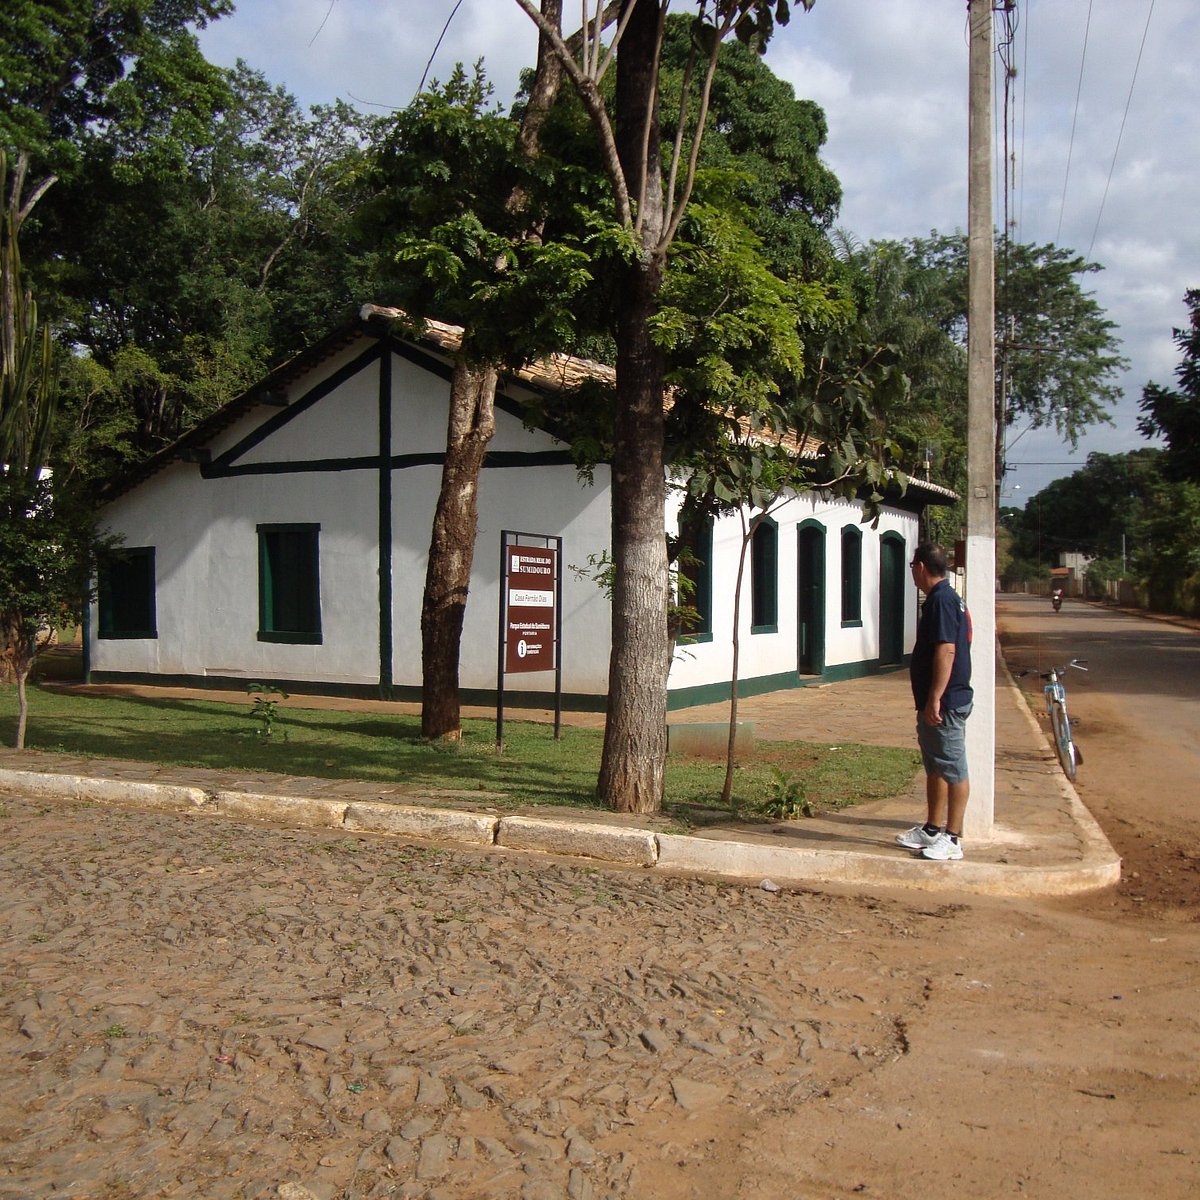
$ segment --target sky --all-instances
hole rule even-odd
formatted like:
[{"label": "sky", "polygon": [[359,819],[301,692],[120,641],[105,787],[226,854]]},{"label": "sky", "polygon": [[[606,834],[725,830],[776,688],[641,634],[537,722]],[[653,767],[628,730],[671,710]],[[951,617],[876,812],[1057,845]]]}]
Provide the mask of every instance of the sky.
[{"label": "sky", "polygon": [[[1148,380],[1172,386],[1178,357],[1171,330],[1186,323],[1185,290],[1200,286],[1200,74],[1192,66],[1200,34],[1200,7],[1195,0],[1017,0],[1008,151],[1013,187],[1007,211],[1017,241],[1067,247],[1104,267],[1083,281],[1113,322],[1129,367],[1116,381],[1124,393],[1111,412],[1113,426],[1092,426],[1074,451],[1053,430],[1011,430],[1001,503],[1021,507],[1032,493],[1083,465],[1089,452],[1119,453],[1152,445],[1137,432],[1138,402]],[[830,134],[822,156],[843,184],[844,198],[837,224],[862,241],[963,231],[967,222],[967,0],[818,0],[810,13],[794,0],[792,20],[771,42],[765,60],[776,74],[825,109]],[[446,78],[456,63],[482,59],[501,103],[513,96],[519,71],[535,60],[537,31],[514,0],[240,0],[236,14],[212,24],[200,37],[208,59],[226,66],[240,57],[308,105],[345,99],[374,112],[407,106],[425,79]],[[997,150],[996,224],[1005,221]],[[998,92],[995,140],[1000,147],[1003,125]],[[689,0],[678,0],[676,11],[695,10]]]}]

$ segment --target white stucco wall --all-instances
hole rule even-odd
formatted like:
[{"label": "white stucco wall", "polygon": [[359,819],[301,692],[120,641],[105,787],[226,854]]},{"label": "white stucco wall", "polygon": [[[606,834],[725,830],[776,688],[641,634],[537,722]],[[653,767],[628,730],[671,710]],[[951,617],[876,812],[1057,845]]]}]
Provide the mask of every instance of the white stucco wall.
[{"label": "white stucco wall", "polygon": [[[360,339],[286,387],[291,410],[257,406],[207,443],[215,460],[268,426],[272,432],[234,457],[232,468],[250,472],[206,479],[198,465],[174,462],[108,506],[100,520],[129,547],[155,547],[157,638],[100,639],[95,612],[91,623],[90,660],[95,672],[357,685],[368,691],[380,683],[379,473],[374,459],[379,453],[379,365],[373,362],[312,404],[304,397],[362,356],[371,344]],[[473,576],[462,641],[460,680],[464,688],[491,691],[496,683],[501,530],[563,536],[563,687],[566,692],[602,698],[607,690],[610,633],[609,600],[595,582],[572,571],[610,549],[609,472],[599,467],[588,486],[567,462],[489,466],[481,479]],[[778,622],[775,632],[752,633],[749,563],[740,618],[741,678],[797,682],[797,528],[814,520],[824,528],[824,670],[855,672],[879,660],[879,538],[890,531],[904,537],[906,564],[917,539],[917,517],[900,509],[885,509],[877,528],[861,525],[859,505],[804,493],[772,513],[777,526]],[[420,686],[420,611],[431,523],[441,472],[439,464],[411,459],[444,451],[449,385],[446,378],[400,355],[391,356],[391,524],[391,682],[398,687]],[[258,525],[296,523],[320,526],[321,644],[258,641]],[[681,647],[670,672],[672,692],[727,683],[732,673],[731,635],[740,522],[727,517],[714,528],[713,637]],[[841,530],[851,522],[862,531],[861,623],[843,627],[841,617]],[[500,408],[490,450],[503,455],[564,451],[563,445]],[[509,692],[553,690],[553,672],[508,676]],[[905,575],[904,650],[915,629],[916,595]],[[668,500],[666,523],[675,528],[677,496]]]},{"label": "white stucco wall", "polygon": [[[157,638],[98,638],[94,611],[90,652],[93,671],[279,680],[290,680],[371,686],[379,682],[378,471],[370,467],[204,478],[198,465],[174,463],[106,508],[101,523],[130,547],[155,547]],[[608,668],[608,604],[596,583],[578,579],[568,567],[609,548],[607,474],[601,468],[594,488],[583,485],[571,464],[487,468],[481,478],[478,537],[462,645],[461,681],[464,688],[495,688],[501,530],[563,535],[564,691],[603,695]],[[433,508],[440,481],[440,465],[405,466],[392,472],[392,683],[416,687],[420,682],[420,609]],[[258,524],[309,523],[319,525],[322,641],[318,646],[258,641]],[[378,452],[378,367],[372,364],[236,458],[237,466],[374,457]],[[392,454],[399,457],[444,451],[448,386],[443,379],[395,355],[392,361]],[[499,410],[492,451],[526,452],[564,449],[551,436],[525,429],[518,418]],[[212,440],[214,458],[274,419],[282,410],[263,405]],[[322,364],[288,393],[293,402],[363,352],[359,344]],[[553,690],[552,672],[510,676],[505,687],[512,692]]]},{"label": "white stucco wall", "polygon": [[[861,506],[841,499],[825,500],[816,494],[804,494],[779,505],[770,513],[777,526],[778,623],[775,632],[752,633],[750,560],[747,552],[739,616],[739,678],[744,681],[798,673],[798,529],[803,522],[816,522],[824,529],[824,669],[853,670],[879,658],[880,539],[891,531],[905,538],[906,564],[917,543],[917,516],[899,509],[885,509],[876,528],[861,524]],[[687,642],[678,646],[669,677],[672,692],[726,682],[732,678],[732,635],[738,559],[742,540],[741,524],[735,516],[716,520],[713,531],[712,640]],[[842,626],[841,533],[846,525],[853,525],[862,533],[861,578],[861,623]],[[904,636],[906,652],[915,633],[916,593],[906,580],[904,592]],[[678,524],[677,502],[667,519],[673,528]]]}]

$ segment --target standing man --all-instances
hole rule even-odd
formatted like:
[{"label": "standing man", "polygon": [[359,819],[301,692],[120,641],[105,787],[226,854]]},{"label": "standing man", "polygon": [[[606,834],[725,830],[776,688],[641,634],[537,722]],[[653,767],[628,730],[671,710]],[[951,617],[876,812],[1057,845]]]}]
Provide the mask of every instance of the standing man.
[{"label": "standing man", "polygon": [[900,846],[919,851],[924,858],[940,861],[958,860],[963,857],[961,842],[964,815],[970,792],[965,743],[965,723],[972,710],[971,663],[971,622],[966,606],[947,581],[947,556],[941,545],[926,542],[917,547],[911,565],[914,582],[925,598],[910,664],[910,676],[917,717],[917,736],[926,775],[927,821],[895,837]]}]

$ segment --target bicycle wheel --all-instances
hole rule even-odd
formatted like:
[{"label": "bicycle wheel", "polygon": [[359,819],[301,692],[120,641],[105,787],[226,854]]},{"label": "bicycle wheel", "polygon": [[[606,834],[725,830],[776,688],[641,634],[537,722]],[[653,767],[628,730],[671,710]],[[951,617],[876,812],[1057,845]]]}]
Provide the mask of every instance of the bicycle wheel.
[{"label": "bicycle wheel", "polygon": [[1065,708],[1060,702],[1056,702],[1051,711],[1051,722],[1057,756],[1068,779],[1073,782],[1076,777],[1077,762],[1075,749]]}]

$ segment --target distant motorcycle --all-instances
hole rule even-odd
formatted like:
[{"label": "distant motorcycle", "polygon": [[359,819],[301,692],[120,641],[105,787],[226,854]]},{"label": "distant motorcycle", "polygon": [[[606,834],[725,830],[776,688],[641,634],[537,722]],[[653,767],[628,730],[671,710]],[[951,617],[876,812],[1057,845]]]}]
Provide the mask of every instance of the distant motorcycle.
[{"label": "distant motorcycle", "polygon": [[1051,592],[1051,601],[1053,608],[1056,613],[1060,610],[1063,602],[1063,598],[1064,592],[1060,589],[1056,589]]}]

